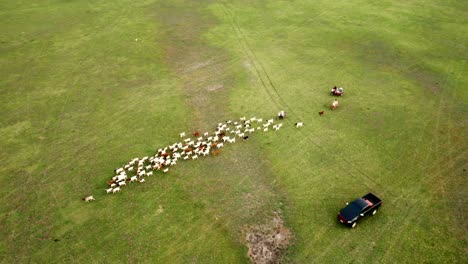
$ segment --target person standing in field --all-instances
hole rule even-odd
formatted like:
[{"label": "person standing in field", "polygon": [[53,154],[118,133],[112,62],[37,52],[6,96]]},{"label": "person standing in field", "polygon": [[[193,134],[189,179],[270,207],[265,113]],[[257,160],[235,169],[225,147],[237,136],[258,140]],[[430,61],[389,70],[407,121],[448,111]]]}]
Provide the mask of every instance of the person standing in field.
[{"label": "person standing in field", "polygon": [[285,116],[285,112],[284,111],[280,111],[278,114],[278,118],[281,119],[283,119]]},{"label": "person standing in field", "polygon": [[337,108],[339,104],[337,99],[335,99],[332,104],[331,106],[331,110],[335,110]]}]

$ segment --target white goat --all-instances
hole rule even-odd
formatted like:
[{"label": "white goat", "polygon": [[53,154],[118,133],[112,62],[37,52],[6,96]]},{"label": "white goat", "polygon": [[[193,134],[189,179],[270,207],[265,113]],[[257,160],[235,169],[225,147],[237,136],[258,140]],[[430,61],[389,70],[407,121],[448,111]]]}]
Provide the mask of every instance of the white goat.
[{"label": "white goat", "polygon": [[86,202],[94,201],[96,199],[92,196],[89,196],[85,197],[81,200],[84,200]]}]

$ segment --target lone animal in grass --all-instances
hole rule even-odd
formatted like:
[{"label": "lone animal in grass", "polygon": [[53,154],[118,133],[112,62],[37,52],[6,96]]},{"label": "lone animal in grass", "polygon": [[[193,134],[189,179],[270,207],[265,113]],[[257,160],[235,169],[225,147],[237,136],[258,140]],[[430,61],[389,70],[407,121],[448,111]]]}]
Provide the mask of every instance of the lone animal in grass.
[{"label": "lone animal in grass", "polygon": [[335,110],[338,106],[339,105],[338,100],[335,99],[331,105],[331,110]]},{"label": "lone animal in grass", "polygon": [[303,127],[304,123],[302,122],[297,122],[299,123],[295,123],[295,125],[297,128],[302,127]]},{"label": "lone animal in grass", "polygon": [[92,196],[88,196],[81,199],[84,200],[86,202],[94,201],[96,199]]},{"label": "lone animal in grass", "polygon": [[320,116],[324,115],[324,111],[320,111],[319,114]]}]

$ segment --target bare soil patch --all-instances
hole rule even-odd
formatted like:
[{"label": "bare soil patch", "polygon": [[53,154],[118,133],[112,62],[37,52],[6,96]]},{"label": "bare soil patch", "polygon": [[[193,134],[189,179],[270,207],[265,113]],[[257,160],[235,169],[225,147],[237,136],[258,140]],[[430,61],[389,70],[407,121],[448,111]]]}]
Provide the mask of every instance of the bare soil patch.
[{"label": "bare soil patch", "polygon": [[206,89],[209,91],[214,91],[224,88],[224,85],[222,84],[217,84],[213,85],[209,85]]},{"label": "bare soil patch", "polygon": [[279,213],[275,212],[272,220],[268,223],[263,225],[246,227],[244,231],[245,237],[245,242],[248,248],[248,255],[251,261],[256,264],[267,264],[280,263],[284,258],[283,254],[285,249],[292,243],[294,236],[291,230],[284,226],[284,221]]}]

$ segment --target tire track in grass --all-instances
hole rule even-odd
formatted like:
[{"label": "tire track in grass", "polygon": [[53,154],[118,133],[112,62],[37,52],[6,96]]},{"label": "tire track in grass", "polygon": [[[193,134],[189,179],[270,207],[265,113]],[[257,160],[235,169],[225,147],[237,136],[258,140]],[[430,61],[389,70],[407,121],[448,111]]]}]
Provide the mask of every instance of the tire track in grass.
[{"label": "tire track in grass", "polygon": [[[338,157],[344,160],[347,164],[357,170],[358,173],[367,176],[368,180],[371,180],[375,184],[382,187],[382,184],[378,183],[374,181],[370,178],[361,170],[353,165],[348,159],[342,157]],[[271,87],[275,91],[277,96],[281,97],[277,91],[277,90],[268,74],[266,73],[267,77]],[[438,119],[437,130],[440,124],[441,108],[442,102],[446,101],[439,101],[439,109],[437,115]],[[412,194],[416,194],[417,192],[421,190],[422,184],[413,188]],[[414,211],[414,207],[417,203],[415,202],[408,211]],[[315,145],[320,148],[321,147],[318,143],[317,145],[312,139],[308,139]],[[428,161],[431,154],[427,153],[425,161]],[[266,70],[260,62],[261,69],[266,72]],[[243,33],[242,32],[238,24],[236,23],[241,35]],[[287,106],[287,104],[283,99],[279,101],[283,103]],[[295,113],[289,106],[288,111]],[[419,152],[415,152],[413,156],[419,155]],[[403,199],[405,196],[401,195],[398,199]],[[245,36],[242,35],[241,36],[246,43]],[[259,78],[263,78],[261,74],[258,74]],[[435,140],[439,140],[436,133]],[[391,194],[391,192],[387,190],[385,193]],[[259,59],[255,56],[252,58],[257,60]],[[264,87],[265,89],[269,89],[265,84]],[[431,125],[429,121],[426,125],[427,126]],[[426,184],[428,179],[426,177],[426,181],[424,181]],[[272,93],[268,93],[271,97]],[[272,98],[271,99],[272,101],[276,101]],[[243,42],[239,40],[240,44]],[[263,85],[266,83],[262,81]],[[325,150],[323,147],[322,149],[324,152]],[[250,48],[250,52],[253,53],[251,50]],[[252,60],[250,56],[248,57]],[[248,43],[245,44],[248,46]],[[407,222],[408,224],[411,222]],[[400,229],[403,230],[405,229]]]},{"label": "tire track in grass", "polygon": [[277,102],[272,94],[268,88],[266,82],[263,78],[255,59],[254,60],[255,56],[249,47],[244,37],[241,32],[239,27],[226,7],[223,1],[221,10],[229,20],[229,24],[233,30],[240,45],[244,53],[247,57],[250,62],[250,64],[254,67],[256,75],[261,82],[262,86],[264,90],[268,95],[273,104],[281,109],[281,104]]},{"label": "tire track in grass", "polygon": [[[393,254],[390,254],[399,241],[397,238],[400,237],[403,231],[406,230],[409,225],[417,215],[419,215],[420,210],[421,206],[418,206],[418,213],[413,213],[413,217],[407,217],[403,225],[399,225],[399,229],[396,233],[394,229],[392,233],[394,238],[390,240],[392,243],[387,244],[387,248],[382,256],[378,262],[384,262],[388,256],[393,256]],[[396,205],[399,200],[403,200],[409,197],[413,197],[417,192],[421,190],[422,183],[419,181],[419,185],[414,187],[412,191],[408,193],[400,195],[394,199]],[[435,131],[434,135],[437,135],[437,131],[439,127],[439,123],[442,106],[443,98],[442,96],[438,99],[438,104],[436,112],[436,123],[433,131]],[[414,212],[414,208],[418,205],[418,201],[413,201],[413,203],[408,206],[408,210],[406,211],[405,216],[409,214],[410,212]],[[425,165],[429,161],[432,153],[429,150],[422,154],[425,154],[424,163]],[[420,152],[424,150],[420,149],[414,152],[412,160],[415,160],[416,157],[420,156]],[[433,120],[428,120],[426,123],[426,127],[423,131],[427,131]],[[393,225],[389,226],[393,228]],[[387,233],[388,229],[386,232],[381,233]]]},{"label": "tire track in grass", "polygon": [[[432,134],[433,135],[431,144],[435,151],[440,150],[440,136],[441,116],[452,111],[445,111],[444,107],[449,104],[446,102],[452,102],[455,94],[451,92],[448,99],[444,92],[439,97],[436,113],[436,120]],[[397,238],[401,236],[402,232],[407,229],[410,224],[417,225],[423,221],[421,218],[415,224],[413,220],[420,216],[423,206],[418,206],[420,202],[417,200],[408,206],[407,215],[411,212],[414,214],[404,222],[404,224],[397,233],[393,233],[395,238],[379,261],[382,262],[387,259],[391,251],[399,241]],[[414,197],[425,185],[430,186],[430,182],[441,176],[440,166],[436,164],[436,172],[431,175],[430,171],[433,169],[431,167],[427,168],[427,173],[422,174],[426,176],[430,175],[432,176],[424,178],[420,181],[420,184],[414,187],[412,192],[405,197],[401,195],[394,200],[396,201],[409,197]],[[423,164],[428,164],[429,161],[433,152],[427,150]],[[448,87],[449,85],[448,75],[446,75],[444,81],[443,87]],[[427,129],[432,122],[432,120],[428,120],[426,126],[426,128],[421,131],[427,131]],[[413,160],[418,156],[421,150],[414,153]],[[436,159],[436,163],[439,164],[440,160]],[[454,68],[449,66],[450,68],[449,72]],[[461,71],[457,70],[460,76]],[[387,232],[381,232],[386,234]]]},{"label": "tire track in grass", "polygon": [[[351,167],[357,171],[361,175],[362,175],[376,185],[384,189],[382,184],[378,183],[369,177],[364,171],[359,169],[360,168],[355,167],[349,159],[342,157],[338,157],[343,160]],[[234,30],[236,30],[236,34],[241,36],[238,42],[242,43],[241,39],[246,42],[245,46],[248,46],[246,39],[241,30],[238,24],[236,22],[237,30],[233,26]],[[277,96],[281,97],[268,74],[267,73],[264,75],[268,77],[268,82],[275,92]],[[309,141],[322,150],[322,151],[326,152],[325,148],[323,148],[315,142],[311,138],[307,137]],[[290,112],[294,113],[294,110],[289,107],[285,101],[281,98],[280,102],[284,104]],[[257,56],[249,56],[248,51],[245,51],[244,47],[244,51],[250,60],[258,60]],[[413,194],[417,193],[421,189],[421,185],[414,188]],[[410,208],[407,212],[413,211],[416,204],[416,201]],[[394,196],[392,192],[386,189],[383,193],[388,194]],[[348,173],[355,178],[359,177],[351,172]],[[261,69],[266,72],[265,68],[260,62]],[[426,157],[426,162],[429,160],[430,154],[428,153]],[[440,118],[440,113],[441,109],[439,106],[438,115],[439,120]],[[271,97],[273,93],[268,93],[270,96],[272,101],[276,101]],[[257,73],[258,77],[262,78],[261,74]],[[233,20],[232,15],[229,17],[231,21]],[[268,86],[264,85],[265,89],[269,89]],[[404,198],[401,195],[397,200]],[[426,125],[427,126],[431,125],[429,121]],[[249,49],[250,53],[253,53],[251,49]],[[392,228],[392,224],[387,227]],[[400,234],[404,229],[402,227]],[[264,84],[266,83],[263,80],[262,82]],[[411,223],[408,220],[407,224]],[[415,153],[414,155],[419,155]],[[442,104],[442,101],[439,103]],[[226,15],[229,16],[229,14]]]},{"label": "tire track in grass", "polygon": [[[302,117],[296,113],[294,109],[285,101],[278,91],[270,76],[263,65],[250,47],[241,28],[226,6],[225,1],[222,4],[222,10],[228,19],[232,27],[245,54],[251,62],[254,67],[263,87],[269,96],[271,101],[279,108],[284,109],[293,114],[293,116]],[[340,155],[335,151],[327,149],[317,143],[304,131],[299,131],[302,135],[305,138],[313,145],[320,149],[325,155],[332,155],[333,158],[337,160],[342,160],[350,167],[357,171],[354,173],[341,165],[341,168],[354,178],[359,179],[365,179],[364,183],[368,188],[372,187],[366,182],[369,182],[383,190],[385,190],[384,186],[376,181],[361,169],[356,166],[348,159]],[[268,80],[264,80],[259,69],[260,67],[267,79]],[[283,122],[289,123],[291,126],[293,123],[287,119]],[[386,190],[385,192],[390,194],[390,191]],[[258,62],[259,67],[255,66]],[[278,100],[274,99],[278,96]],[[313,132],[309,132],[309,134],[313,134]],[[272,89],[272,92],[268,91]]]},{"label": "tire track in grass", "polygon": [[[456,235],[458,235],[460,223],[465,228],[464,215],[463,211],[459,212],[459,210],[463,210],[463,205],[459,205],[454,208],[452,200],[458,197],[457,195],[452,193],[447,189],[451,187],[447,181],[443,180],[445,175],[457,174],[456,167],[458,161],[462,159],[465,160],[466,154],[466,150],[463,150],[464,144],[456,145],[455,138],[453,133],[456,127],[457,118],[454,115],[457,108],[451,109],[451,103],[453,102],[458,103],[457,98],[458,97],[455,89],[451,89],[449,95],[449,99],[445,105],[445,109],[443,109],[444,120],[446,120],[446,124],[443,134],[441,130],[438,134],[442,134],[445,138],[436,142],[436,148],[447,156],[441,156],[436,160],[438,165],[436,166],[433,179],[427,182],[428,186],[431,186],[437,194],[441,193],[442,197],[441,201],[445,206],[445,208],[453,208],[451,212],[453,216],[449,220],[451,223],[450,230]],[[459,83],[459,80],[462,78],[465,66],[465,59],[460,64],[453,66],[447,67],[447,80],[450,74],[452,74],[453,81],[451,85],[456,88]],[[459,149],[462,153],[457,153]],[[448,79],[445,84],[448,85]],[[457,221],[457,219],[461,219],[461,221]]]},{"label": "tire track in grass", "polygon": [[[240,27],[233,17],[233,15],[230,15],[225,6],[223,10],[226,15],[230,21],[231,26],[235,32],[238,37],[238,40],[245,54],[249,59],[254,66],[258,77],[262,81],[263,87],[267,92],[270,97],[270,100],[277,106],[283,106],[290,112],[294,115],[299,116],[295,112],[286,102],[281,96],[275,86],[273,82],[262,63],[258,59],[255,54],[250,47]],[[352,164],[349,160],[339,155],[335,152],[330,154],[330,151],[327,151],[324,147],[317,143],[310,137],[306,135],[304,131],[299,131],[304,139],[311,143],[321,150],[322,152],[331,156],[335,159],[339,159],[343,160],[351,167],[355,169],[368,180],[373,183],[377,185],[372,178]],[[360,177],[354,173],[349,170],[340,163],[340,168],[342,169],[355,179],[358,180]],[[265,85],[266,82],[263,80],[262,75],[258,70],[258,68],[254,65],[258,62],[268,81],[269,86]],[[281,105],[277,103],[272,94],[274,94],[281,99],[279,101]],[[352,234],[348,233],[343,241],[348,241],[348,237]],[[270,86],[274,91],[274,93],[268,91]],[[368,188],[372,188],[365,181],[364,183]],[[321,256],[325,256],[328,251],[324,251]],[[286,121],[282,122],[288,122],[291,126],[293,122]],[[290,153],[294,152],[290,149]],[[389,194],[389,191],[384,192]],[[378,185],[383,189],[381,185]],[[343,242],[341,246],[344,246]],[[248,54],[252,54],[252,56]],[[348,242],[344,242],[347,244]],[[331,247],[327,248],[330,249]]]}]

